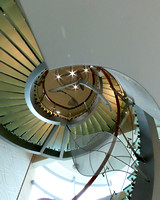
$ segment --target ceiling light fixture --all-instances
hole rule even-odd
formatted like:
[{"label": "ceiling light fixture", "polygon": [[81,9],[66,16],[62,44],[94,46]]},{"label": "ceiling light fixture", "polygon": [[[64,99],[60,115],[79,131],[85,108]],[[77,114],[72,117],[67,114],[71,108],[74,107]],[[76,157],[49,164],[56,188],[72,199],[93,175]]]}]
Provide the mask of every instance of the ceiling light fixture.
[{"label": "ceiling light fixture", "polygon": [[86,72],[87,74],[88,70],[87,68],[86,68],[84,68],[84,72]]},{"label": "ceiling light fixture", "polygon": [[60,79],[62,77],[59,75],[60,74],[56,75],[56,79]]},{"label": "ceiling light fixture", "polygon": [[76,75],[75,72],[76,71],[71,70],[73,71],[68,72],[70,73],[70,77],[71,75],[72,77]]},{"label": "ceiling light fixture", "polygon": [[79,86],[75,85],[73,87],[75,90],[79,88],[77,87]]}]

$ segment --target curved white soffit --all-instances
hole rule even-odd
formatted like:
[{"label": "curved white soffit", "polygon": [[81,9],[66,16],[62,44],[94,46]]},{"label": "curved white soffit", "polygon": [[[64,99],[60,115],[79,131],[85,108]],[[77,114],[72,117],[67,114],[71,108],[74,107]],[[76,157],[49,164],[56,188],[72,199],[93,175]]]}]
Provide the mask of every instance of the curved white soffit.
[{"label": "curved white soffit", "polygon": [[123,73],[137,81],[151,94],[160,107],[160,94],[159,90],[160,80],[160,58],[159,54],[160,50],[160,1],[142,0],[127,1],[127,0],[116,1],[106,0],[44,0],[20,0],[30,26],[36,39],[49,69],[53,69],[65,66],[74,65],[96,65],[108,67],[119,71]]},{"label": "curved white soffit", "polygon": [[137,82],[131,78],[117,71],[110,69],[106,68],[119,82],[128,96],[133,98],[136,104],[137,105],[150,115],[160,121],[160,110],[156,102],[155,101],[145,88],[144,88]]}]

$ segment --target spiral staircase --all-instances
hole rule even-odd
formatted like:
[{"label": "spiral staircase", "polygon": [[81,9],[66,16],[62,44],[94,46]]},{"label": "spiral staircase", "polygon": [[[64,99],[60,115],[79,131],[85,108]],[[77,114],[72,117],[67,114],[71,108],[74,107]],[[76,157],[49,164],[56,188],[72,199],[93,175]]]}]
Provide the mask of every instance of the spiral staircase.
[{"label": "spiral staircase", "polygon": [[[76,74],[71,74],[79,77],[70,83],[73,78],[65,76],[64,80],[70,80],[66,83],[59,81],[60,77],[56,78],[59,73],[58,69],[54,70],[50,73],[45,65],[43,58],[22,10],[20,4],[16,1],[8,0],[6,1],[0,1],[0,137],[30,152],[48,157],[55,157],[60,159],[71,158],[73,147],[70,146],[70,136],[90,135],[96,132],[107,132],[114,134],[117,127],[117,115],[118,111],[117,104],[117,100],[119,103],[120,111],[119,115],[120,119],[118,127],[125,131],[118,136],[121,138],[129,131],[134,130],[134,136],[132,142],[135,157],[132,166],[135,170],[128,178],[132,183],[128,187],[124,188],[125,196],[123,199],[132,199],[133,189],[136,183],[139,162],[144,163],[140,159],[141,138],[142,136],[134,109],[134,103],[129,100],[125,92],[115,78],[107,71],[104,73],[99,66],[65,66],[60,72],[65,74],[68,69],[70,74],[74,70]],[[39,73],[35,81],[31,86],[33,91],[32,94],[33,98],[26,94],[26,82],[28,85],[36,69]],[[51,90],[50,76],[55,77],[51,85],[59,84],[59,91],[55,91],[49,96],[45,89],[44,85],[46,84],[47,90]],[[85,97],[80,103],[77,96],[71,96],[79,90]],[[128,117],[133,122],[132,127],[126,126]],[[85,83],[80,81],[85,77],[89,77]],[[125,141],[126,148],[131,149],[126,140]],[[52,103],[56,95],[56,101],[61,103]],[[39,72],[39,67],[43,65],[43,70]],[[75,88],[70,88],[77,84],[79,88]],[[33,109],[30,106],[29,101],[33,104]],[[92,85],[87,85],[89,79]],[[66,106],[62,105],[61,101],[67,104]],[[31,112],[34,108],[36,112]],[[132,115],[128,111],[132,110]],[[42,114],[42,119],[38,116]],[[70,87],[69,91],[66,87]],[[58,92],[61,91],[61,96]]]},{"label": "spiral staircase", "polygon": [[[42,150],[43,145],[51,132],[53,136],[50,140],[46,147],[48,150],[48,155],[52,154],[52,156],[61,157],[68,157],[70,152],[69,143],[69,132],[64,125],[55,125],[44,122],[39,119],[31,112],[26,103],[25,98],[25,84],[32,71],[42,63],[43,59],[37,46],[33,36],[25,20],[16,4],[12,2],[14,5],[5,8],[5,3],[1,10],[1,33],[1,47],[0,76],[1,80],[0,89],[0,117],[1,129],[5,129],[7,132],[6,137],[12,136],[13,142],[17,143],[17,145],[27,148],[24,144],[28,145],[28,150],[35,150],[37,153]],[[115,101],[113,92],[109,85],[108,81],[102,76],[103,91],[104,97],[111,101],[112,111],[110,111],[103,101],[99,101],[99,106],[93,111],[91,115],[86,121],[72,127],[73,132],[76,134],[81,134],[85,129],[85,134],[90,134],[96,131],[111,131],[111,127],[115,126],[116,114]],[[122,91],[118,83],[114,83],[114,87]],[[121,108],[125,108],[125,103],[121,101]],[[113,82],[116,82],[114,78]]]}]

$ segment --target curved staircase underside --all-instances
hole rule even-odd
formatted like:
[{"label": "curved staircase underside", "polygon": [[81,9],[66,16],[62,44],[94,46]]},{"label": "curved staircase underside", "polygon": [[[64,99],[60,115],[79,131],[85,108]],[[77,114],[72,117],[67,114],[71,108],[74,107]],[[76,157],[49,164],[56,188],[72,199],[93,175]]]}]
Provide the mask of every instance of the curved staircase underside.
[{"label": "curved staircase underside", "polygon": [[[48,156],[54,156],[62,158],[70,156],[69,133],[65,125],[56,125],[44,122],[37,118],[29,109],[26,103],[24,93],[26,82],[32,71],[44,61],[31,31],[23,15],[22,11],[14,1],[10,1],[9,3],[1,3],[0,18],[1,22],[0,29],[0,83],[0,117],[1,129],[3,129],[3,136],[9,139],[10,135],[12,142],[27,149],[35,151],[35,153],[44,153],[46,156],[45,149],[49,152]],[[111,112],[102,100],[99,101],[97,107],[84,122],[72,125],[71,129],[74,134],[91,134],[95,132],[99,132],[108,131],[113,132],[115,127],[116,113],[116,103],[114,93],[107,80],[103,75],[101,78],[103,91],[102,92],[103,96],[107,99],[111,106],[112,110]],[[117,91],[123,93],[122,89],[114,78],[111,79]],[[119,98],[121,102],[121,111],[125,110],[125,103]]]},{"label": "curved staircase underside", "polygon": [[[126,94],[116,79],[108,72],[97,66],[86,66],[81,65],[80,68],[84,70],[89,69],[91,74],[96,77],[98,77],[95,82],[90,86],[88,82],[82,82],[76,80],[79,88],[88,87],[86,90],[90,91],[91,95],[87,98],[94,97],[89,101],[83,102],[78,108],[76,114],[72,116],[63,117],[59,114],[45,107],[43,102],[37,92],[41,94],[44,88],[37,86],[40,83],[34,82],[34,102],[39,111],[44,113],[51,118],[60,119],[49,124],[48,121],[43,120],[32,113],[26,101],[26,98],[31,98],[25,96],[25,89],[27,81],[32,74],[34,70],[39,68],[44,62],[43,58],[34,37],[19,3],[17,1],[9,0],[0,2],[0,87],[0,137],[26,150],[36,154],[40,154],[47,157],[55,157],[60,159],[71,158],[73,150],[77,148],[70,145],[71,136],[77,137],[80,136],[89,136],[97,132],[102,133],[108,132],[115,135],[116,130],[120,129],[119,137],[125,144],[126,148],[131,149],[124,139],[128,132],[135,130],[135,137],[131,136],[132,144],[137,155],[140,155],[140,146],[141,142],[139,132],[138,123],[135,115],[131,113],[132,102],[128,99]],[[133,186],[132,184],[123,190],[129,195],[126,198],[130,199],[133,191]],[[128,178],[133,183],[135,183],[137,168]],[[71,98],[70,103],[71,108],[77,104],[78,99],[74,98]],[[117,124],[117,114],[118,112],[117,101],[119,102],[120,116],[119,126]],[[80,73],[81,73],[77,66],[69,66],[72,70],[76,67],[76,73],[81,77]],[[82,110],[86,115],[80,118],[81,112],[77,114],[78,109]],[[61,90],[64,95],[69,91],[62,86]],[[135,161],[132,165],[133,168],[138,165],[135,157]],[[96,99],[97,100],[94,106],[92,106],[92,101]],[[43,79],[43,74],[37,79],[38,80]],[[109,78],[110,79],[106,79],[105,72]],[[68,94],[70,98],[72,92]],[[70,114],[67,107],[66,111]],[[75,86],[72,82],[71,86]],[[55,91],[55,95],[59,95]],[[105,103],[108,102],[109,106]],[[128,123],[128,117],[130,122]],[[72,119],[74,123],[71,123]],[[94,70],[96,71],[94,75]]]}]

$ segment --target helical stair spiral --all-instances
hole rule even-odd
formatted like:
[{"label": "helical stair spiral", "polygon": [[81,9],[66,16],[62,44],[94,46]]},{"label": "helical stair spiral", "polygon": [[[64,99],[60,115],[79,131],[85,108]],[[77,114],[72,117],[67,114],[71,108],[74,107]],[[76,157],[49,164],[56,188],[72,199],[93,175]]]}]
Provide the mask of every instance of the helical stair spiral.
[{"label": "helical stair spiral", "polygon": [[[116,79],[106,70],[98,66],[85,65],[73,66],[66,66],[60,69],[48,71],[40,51],[20,5],[17,1],[9,0],[5,1],[0,1],[0,137],[30,152],[48,157],[55,157],[61,159],[72,158],[72,151],[78,149],[76,145],[71,146],[71,137],[90,136],[95,133],[103,133],[107,132],[121,139],[124,137],[124,144],[131,152],[131,154],[134,158],[131,165],[135,170],[127,178],[132,182],[128,187],[124,188],[125,194],[122,199],[132,199],[133,186],[135,185],[138,172],[138,162],[146,162],[140,155],[141,142],[139,125],[136,121],[137,116],[134,110],[134,102],[128,98],[125,92]],[[91,178],[95,179],[100,174],[108,159],[101,166],[96,174]],[[132,141],[128,141],[125,133],[132,131]],[[94,180],[91,180],[86,186],[85,190],[91,185]],[[36,79],[32,82],[36,71]],[[126,125],[128,120],[130,121],[128,126]],[[72,199],[78,199],[78,195]],[[144,179],[148,180],[144,175]]]},{"label": "helical stair spiral", "polygon": [[[42,63],[43,59],[37,46],[33,36],[25,20],[16,4],[13,1],[10,6],[2,7],[0,15],[1,19],[1,26],[0,33],[1,41],[0,54],[1,58],[0,63],[0,82],[1,80],[0,89],[0,107],[1,105],[0,113],[1,117],[0,122],[3,127],[8,133],[18,139],[19,143],[16,143],[23,147],[24,142],[31,147],[27,148],[36,151],[40,150],[47,137],[51,131],[54,131],[54,135],[47,147],[49,152],[54,151],[53,155],[59,157],[67,157],[70,151],[69,147],[68,132],[64,125],[57,125],[46,123],[35,117],[29,109],[26,103],[24,93],[26,82],[32,71]],[[115,101],[113,92],[104,76],[102,77],[103,93],[105,98],[110,98],[111,104],[113,110],[111,112],[102,100],[99,102],[99,106],[94,110],[89,118],[84,122],[80,123],[72,128],[76,134],[81,134],[81,132],[85,130],[87,135],[97,131],[109,131],[115,124],[116,114]],[[122,91],[116,80],[112,79],[118,90]],[[121,108],[125,107],[125,103],[121,102]],[[80,68],[85,68],[85,66]]]}]

